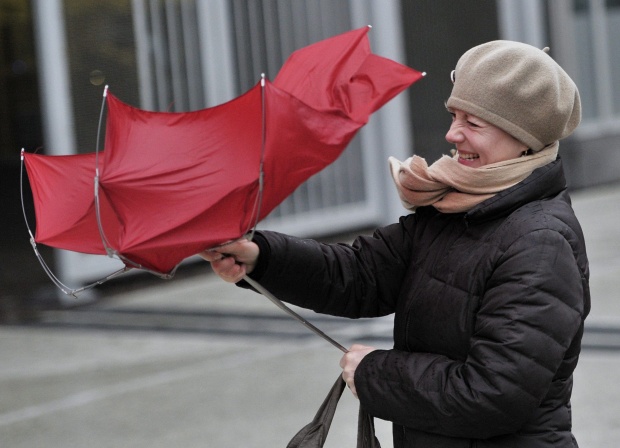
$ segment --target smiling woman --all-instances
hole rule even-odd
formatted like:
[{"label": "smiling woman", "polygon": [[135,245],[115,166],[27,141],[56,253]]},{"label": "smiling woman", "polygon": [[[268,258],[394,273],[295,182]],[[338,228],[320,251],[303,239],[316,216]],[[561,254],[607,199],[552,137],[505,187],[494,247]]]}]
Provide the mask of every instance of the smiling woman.
[{"label": "smiling woman", "polygon": [[359,236],[352,244],[323,244],[274,232],[258,231],[251,242],[238,242],[225,246],[226,259],[215,253],[203,254],[218,275],[231,282],[248,275],[284,301],[322,313],[355,318],[394,314],[394,348],[386,351],[356,344],[341,359],[344,380],[369,415],[393,422],[395,448],[420,446],[449,447],[578,447],[571,431],[571,404],[572,376],[578,360],[585,319],[590,310],[589,271],[583,235],[567,195],[558,141],[571,133],[580,122],[580,98],[575,84],[545,51],[518,42],[494,41],[470,49],[457,62],[452,93],[446,104],[454,119],[445,139],[456,146],[459,156],[444,156],[430,166],[418,155],[403,162],[391,159],[392,174],[403,203],[412,212],[392,225],[377,229],[372,237]]}]

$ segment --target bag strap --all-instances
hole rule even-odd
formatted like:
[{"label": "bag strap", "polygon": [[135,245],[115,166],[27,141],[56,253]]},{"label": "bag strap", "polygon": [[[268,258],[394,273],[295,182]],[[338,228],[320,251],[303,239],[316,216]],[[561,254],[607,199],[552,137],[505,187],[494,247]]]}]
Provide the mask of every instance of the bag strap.
[{"label": "bag strap", "polygon": [[360,407],[358,417],[357,448],[381,448],[379,441],[375,435],[374,418],[363,410],[361,406]]},{"label": "bag strap", "polygon": [[[340,374],[312,421],[301,429],[291,440],[286,448],[322,448],[324,444],[334,416],[337,405],[346,385]],[[379,442],[375,436],[373,417],[366,413],[360,406],[358,417],[358,425],[357,448],[381,448]]]}]

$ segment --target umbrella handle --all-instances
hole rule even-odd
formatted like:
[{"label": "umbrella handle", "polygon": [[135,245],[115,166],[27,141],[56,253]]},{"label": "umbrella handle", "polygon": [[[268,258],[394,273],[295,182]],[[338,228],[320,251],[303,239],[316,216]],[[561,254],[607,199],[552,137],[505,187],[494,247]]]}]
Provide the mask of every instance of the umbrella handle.
[{"label": "umbrella handle", "polygon": [[340,350],[344,353],[349,352],[346,348],[320,330],[301,316],[286,306],[282,301],[277,298],[261,285],[257,282],[246,275],[243,279],[251,285],[255,289],[271,301],[277,306],[296,320],[301,323],[316,334]]}]

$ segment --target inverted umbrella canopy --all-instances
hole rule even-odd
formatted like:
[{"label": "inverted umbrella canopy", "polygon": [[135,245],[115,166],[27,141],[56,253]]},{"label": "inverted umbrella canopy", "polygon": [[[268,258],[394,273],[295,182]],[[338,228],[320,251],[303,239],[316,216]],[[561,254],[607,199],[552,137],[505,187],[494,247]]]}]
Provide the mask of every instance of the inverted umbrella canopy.
[{"label": "inverted umbrella canopy", "polygon": [[[54,247],[87,253],[117,255],[129,265],[163,274],[171,273],[182,260],[203,250],[242,236],[306,180],[336,159],[373,112],[421,77],[422,73],[371,53],[367,36],[368,26],[324,40],[296,51],[284,64],[273,83],[264,79],[246,93],[222,105],[193,112],[173,113],[146,111],[127,105],[108,92],[106,99],[108,108],[104,152],[97,154],[58,156],[24,155],[34,198],[37,224],[35,242]],[[97,181],[98,201],[94,199],[93,180],[100,171]]]}]

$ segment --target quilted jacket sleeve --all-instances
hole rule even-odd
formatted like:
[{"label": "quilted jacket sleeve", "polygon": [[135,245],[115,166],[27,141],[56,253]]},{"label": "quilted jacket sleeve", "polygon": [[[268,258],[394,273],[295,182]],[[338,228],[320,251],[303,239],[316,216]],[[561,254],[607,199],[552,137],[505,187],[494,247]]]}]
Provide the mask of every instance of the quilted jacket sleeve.
[{"label": "quilted jacket sleeve", "polygon": [[297,238],[274,232],[261,232],[259,237],[264,239],[263,244],[267,244],[270,254],[264,266],[260,266],[261,275],[257,280],[279,299],[321,313],[353,318],[383,316],[394,312],[394,308],[411,253],[411,238],[410,229],[415,218],[411,215],[403,218],[400,222],[377,230],[372,237],[358,237],[352,245],[338,244],[334,245],[322,244],[316,241]]},{"label": "quilted jacket sleeve", "polygon": [[355,382],[362,406],[372,415],[415,429],[456,437],[483,438],[515,432],[530,419],[546,395],[571,343],[579,332],[583,321],[583,275],[576,263],[572,248],[564,236],[553,230],[538,230],[516,240],[500,258],[482,298],[468,355],[463,363],[439,355],[391,350],[376,351],[366,356],[356,371]]}]

